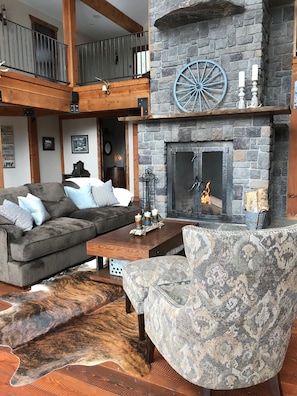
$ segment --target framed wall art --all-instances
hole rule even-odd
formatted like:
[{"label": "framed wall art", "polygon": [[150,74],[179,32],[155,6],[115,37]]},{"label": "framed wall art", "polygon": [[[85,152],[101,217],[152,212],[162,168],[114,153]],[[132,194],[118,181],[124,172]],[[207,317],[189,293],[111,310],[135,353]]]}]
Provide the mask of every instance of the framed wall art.
[{"label": "framed wall art", "polygon": [[2,151],[3,164],[3,168],[15,168],[15,156],[14,137],[13,126],[11,125],[2,125],[1,128]]},{"label": "framed wall art", "polygon": [[45,151],[49,150],[54,151],[55,149],[55,141],[54,137],[43,137],[42,140],[43,146],[43,150]]},{"label": "framed wall art", "polygon": [[78,154],[85,153],[89,153],[89,146],[88,139],[88,135],[74,135],[72,136],[71,137],[71,143],[72,153],[80,153]]}]

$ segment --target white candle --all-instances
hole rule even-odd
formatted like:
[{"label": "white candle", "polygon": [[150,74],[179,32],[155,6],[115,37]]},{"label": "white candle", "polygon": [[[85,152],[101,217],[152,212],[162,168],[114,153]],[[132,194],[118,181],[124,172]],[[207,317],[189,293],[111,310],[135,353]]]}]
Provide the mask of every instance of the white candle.
[{"label": "white candle", "polygon": [[258,65],[256,64],[255,63],[252,67],[252,81],[257,81],[258,79]]},{"label": "white candle", "polygon": [[156,209],[152,209],[152,216],[157,216],[158,212],[158,210]]},{"label": "white candle", "polygon": [[241,87],[245,87],[245,73],[244,71],[240,71],[239,74],[239,82],[238,86],[239,88]]},{"label": "white candle", "polygon": [[137,222],[141,221],[142,217],[141,214],[137,214],[135,217],[135,221]]}]

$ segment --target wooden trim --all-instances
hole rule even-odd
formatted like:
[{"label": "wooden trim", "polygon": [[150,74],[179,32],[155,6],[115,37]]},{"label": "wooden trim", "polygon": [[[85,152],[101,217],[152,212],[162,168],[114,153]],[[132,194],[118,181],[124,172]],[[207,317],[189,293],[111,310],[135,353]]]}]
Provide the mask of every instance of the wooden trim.
[{"label": "wooden trim", "polygon": [[138,150],[138,126],[137,124],[133,124],[133,160],[134,166],[133,164],[134,170],[134,199],[135,203],[140,201],[139,184],[139,169]]},{"label": "wooden trim", "polygon": [[103,154],[103,139],[102,126],[101,119],[97,117],[96,119],[97,129],[97,145],[98,171],[98,178],[102,180],[104,180],[105,175],[104,174]]},{"label": "wooden trim", "polygon": [[294,27],[293,48],[293,56],[295,57],[297,55],[296,50],[297,52],[297,42],[296,44],[297,36],[297,0],[295,0],[294,15]]},{"label": "wooden trim", "polygon": [[58,27],[55,26],[50,24],[47,22],[29,14],[29,18],[30,16],[32,30],[36,30],[35,29],[34,25],[37,24],[41,25],[50,30],[53,31],[54,36],[53,37],[49,36],[52,38],[57,39],[57,37]]},{"label": "wooden trim", "polygon": [[31,179],[31,183],[39,183],[40,181],[39,155],[38,143],[38,139],[37,126],[36,118],[32,117],[27,117],[28,131],[29,144],[30,166]]},{"label": "wooden trim", "polygon": [[4,188],[4,172],[3,165],[2,148],[2,138],[1,127],[0,129],[0,188]]},{"label": "wooden trim", "polygon": [[144,122],[151,121],[162,121],[160,120],[168,121],[172,120],[173,121],[180,119],[189,119],[198,118],[236,116],[258,115],[260,116],[265,115],[269,115],[290,114],[291,110],[289,106],[262,106],[264,107],[253,108],[237,109],[237,108],[218,110],[213,110],[205,111],[197,113],[188,113],[168,114],[154,115],[142,116],[120,117],[119,118],[120,121]]},{"label": "wooden trim", "polygon": [[126,176],[126,187],[129,191],[130,189],[130,168],[129,157],[130,159],[129,152],[130,154],[129,145],[129,126],[126,122],[125,127],[125,154],[126,152],[125,159],[125,166],[126,172],[125,170]]},{"label": "wooden trim", "polygon": [[62,179],[62,174],[65,174],[65,167],[64,150],[63,134],[63,130],[62,119],[63,118],[59,117],[59,127],[60,145],[60,152],[61,170],[61,177]]},{"label": "wooden trim", "polygon": [[78,59],[76,47],[76,12],[75,1],[71,0],[63,0],[62,4],[63,10],[63,22],[64,42],[67,46],[67,66],[68,80],[71,87],[75,87],[74,86],[78,80]]},{"label": "wooden trim", "polygon": [[296,170],[297,164],[297,109],[294,108],[295,83],[297,80],[297,57],[293,57],[292,78],[292,92],[291,96],[292,100],[292,110],[290,120],[290,127],[289,150],[288,177],[288,190],[287,213],[288,216],[293,216],[297,214],[297,174]]}]

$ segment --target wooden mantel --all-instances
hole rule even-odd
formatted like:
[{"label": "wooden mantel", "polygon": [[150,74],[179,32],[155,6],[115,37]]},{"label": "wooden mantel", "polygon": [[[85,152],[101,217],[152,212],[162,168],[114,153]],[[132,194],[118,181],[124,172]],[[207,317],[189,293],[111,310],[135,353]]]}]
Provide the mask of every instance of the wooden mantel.
[{"label": "wooden mantel", "polygon": [[218,110],[219,109],[200,112],[190,113],[163,114],[159,115],[138,116],[120,117],[117,119],[120,121],[132,122],[137,123],[137,122],[160,121],[174,121],[182,119],[204,118],[221,117],[233,116],[262,115],[278,115],[291,114],[291,108],[288,106],[262,106],[264,107],[251,108],[237,109],[237,108]]}]

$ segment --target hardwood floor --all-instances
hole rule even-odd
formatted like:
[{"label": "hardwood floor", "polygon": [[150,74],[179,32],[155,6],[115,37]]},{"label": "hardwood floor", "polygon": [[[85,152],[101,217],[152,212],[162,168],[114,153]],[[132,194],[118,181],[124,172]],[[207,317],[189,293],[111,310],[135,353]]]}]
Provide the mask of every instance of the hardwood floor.
[{"label": "hardwood floor", "polygon": [[[96,395],[105,396],[115,395],[130,396],[198,396],[202,394],[200,388],[184,380],[171,368],[157,352],[149,374],[145,377],[140,379],[129,376],[115,364],[111,363],[90,367],[82,366],[68,366],[52,373],[36,381],[30,385],[19,387],[13,387],[9,385],[9,380],[18,366],[18,359],[10,353],[10,349],[6,347],[0,347],[0,395],[7,396],[88,396]],[[291,340],[281,375],[281,380],[284,396],[297,396],[297,320],[296,320]],[[270,396],[267,383],[260,385],[242,390],[226,391],[214,391],[212,396]],[[21,290],[18,288],[0,283],[0,295],[9,292]]]}]

